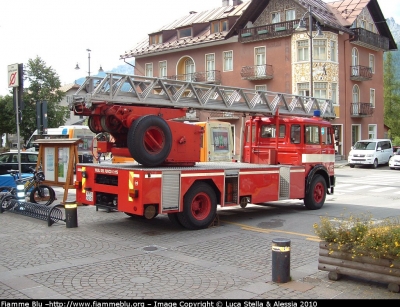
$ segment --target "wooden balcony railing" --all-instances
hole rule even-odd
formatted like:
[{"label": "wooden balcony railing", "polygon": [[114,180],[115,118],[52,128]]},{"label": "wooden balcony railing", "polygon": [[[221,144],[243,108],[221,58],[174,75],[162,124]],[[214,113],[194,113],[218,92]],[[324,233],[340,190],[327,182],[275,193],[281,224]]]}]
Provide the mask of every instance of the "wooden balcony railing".
[{"label": "wooden balcony railing", "polygon": [[357,65],[358,66],[350,66],[350,79],[356,81],[364,81],[371,80],[372,78],[372,69],[369,67]]},{"label": "wooden balcony railing", "polygon": [[218,84],[221,84],[221,72],[216,70],[209,70],[211,71],[203,72],[198,72],[186,74],[175,75],[166,77],[168,79],[178,80],[182,81],[199,82]]},{"label": "wooden balcony railing", "polygon": [[371,105],[370,103],[365,103],[360,102],[356,103],[351,103],[350,115],[353,117],[365,117],[372,116],[374,109]]},{"label": "wooden balcony railing", "polygon": [[363,46],[370,49],[379,51],[381,50],[388,51],[389,49],[389,40],[388,38],[372,32],[362,28],[354,28],[350,30],[352,30],[354,34],[354,36],[350,38],[350,42],[357,45]]},{"label": "wooden balcony railing", "polygon": [[263,64],[265,65],[244,66],[241,70],[241,75],[242,79],[249,80],[255,80],[272,79],[273,77],[273,69],[272,65],[271,65]]},{"label": "wooden balcony railing", "polygon": [[299,23],[299,19],[296,20],[288,21],[255,27],[242,29],[238,31],[238,38],[239,42],[244,43],[275,38],[279,37],[288,36],[292,35]]}]

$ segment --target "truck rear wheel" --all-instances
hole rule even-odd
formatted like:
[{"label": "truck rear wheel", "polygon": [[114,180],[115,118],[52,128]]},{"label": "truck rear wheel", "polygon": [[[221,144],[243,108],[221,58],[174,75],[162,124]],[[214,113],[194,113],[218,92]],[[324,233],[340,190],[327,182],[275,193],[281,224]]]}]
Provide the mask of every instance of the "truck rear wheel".
[{"label": "truck rear wheel", "polygon": [[315,175],[311,182],[308,192],[304,199],[304,203],[307,209],[311,210],[315,210],[320,209],[323,205],[325,201],[326,195],[326,191],[327,189],[325,179],[320,175]]},{"label": "truck rear wheel", "polygon": [[180,228],[184,227],[183,226],[180,222],[178,218],[178,214],[182,214],[180,213],[168,213],[168,217],[171,222],[174,226],[176,226]]},{"label": "truck rear wheel", "polygon": [[127,141],[128,141],[128,148],[130,153],[135,160],[142,165],[151,167],[162,164],[166,159],[171,151],[172,143],[172,134],[169,126],[165,120],[160,117],[152,115],[146,115],[135,120],[129,129]]},{"label": "truck rear wheel", "polygon": [[217,201],[216,196],[212,188],[207,184],[203,182],[196,182],[188,191],[184,197],[184,212],[177,214],[179,220],[182,225],[187,228],[193,230],[201,229],[206,228],[212,224],[216,216]]}]

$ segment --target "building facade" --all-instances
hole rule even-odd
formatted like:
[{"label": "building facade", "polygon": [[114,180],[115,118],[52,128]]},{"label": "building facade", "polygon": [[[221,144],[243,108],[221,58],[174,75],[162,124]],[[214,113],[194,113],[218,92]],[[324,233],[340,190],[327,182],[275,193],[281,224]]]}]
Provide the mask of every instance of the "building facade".
[{"label": "building facade", "polygon": [[[221,6],[204,12],[194,12],[154,32],[149,33],[148,39],[138,43],[136,47],[121,55],[122,59],[135,57],[135,74],[147,76],[218,84],[262,91],[282,92],[333,100],[337,117],[332,121],[335,131],[337,155],[346,159],[351,146],[359,139],[386,137],[386,129],[383,119],[383,52],[398,49],[376,0],[351,0],[326,3],[319,0],[275,0],[229,1],[223,0]],[[229,121],[234,126],[236,157],[240,156],[240,138],[243,122],[241,115],[224,112],[213,112],[197,111],[195,116],[189,113],[187,119],[203,121],[210,119]]]}]

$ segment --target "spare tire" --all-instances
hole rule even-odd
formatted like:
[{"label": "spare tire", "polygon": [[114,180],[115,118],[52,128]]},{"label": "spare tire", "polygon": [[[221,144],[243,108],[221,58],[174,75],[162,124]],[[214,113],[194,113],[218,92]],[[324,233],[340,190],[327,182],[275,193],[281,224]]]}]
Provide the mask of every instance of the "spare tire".
[{"label": "spare tire", "polygon": [[152,167],[162,164],[166,159],[170,153],[172,146],[172,134],[169,126],[165,120],[158,116],[152,115],[145,115],[135,120],[129,129],[127,138],[128,148],[131,155],[137,162],[145,166]]}]

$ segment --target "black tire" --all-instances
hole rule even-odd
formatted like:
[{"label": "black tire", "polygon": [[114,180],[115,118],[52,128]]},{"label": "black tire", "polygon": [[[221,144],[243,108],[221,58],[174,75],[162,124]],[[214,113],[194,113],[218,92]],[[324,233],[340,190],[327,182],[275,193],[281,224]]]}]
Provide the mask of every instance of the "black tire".
[{"label": "black tire", "polygon": [[378,159],[375,159],[372,165],[372,168],[376,169],[378,167],[379,163],[378,164]]},{"label": "black tire", "polygon": [[312,180],[307,194],[304,199],[304,203],[307,209],[312,210],[317,210],[321,208],[322,208],[326,198],[327,188],[325,180],[321,175],[315,175]]},{"label": "black tire", "polygon": [[349,164],[350,168],[354,168],[356,166],[353,164]]},{"label": "black tire", "polygon": [[9,194],[10,195],[5,195],[1,200],[1,209],[2,211],[6,210],[10,210],[14,206],[19,203],[16,197],[16,196]]},{"label": "black tire", "polygon": [[179,221],[185,228],[193,230],[202,229],[209,227],[214,221],[216,216],[217,203],[217,199],[215,193],[211,187],[207,184],[203,182],[198,182],[193,184],[193,185],[184,196],[184,208],[183,212],[178,214]]},{"label": "black tire", "polygon": [[91,131],[96,134],[101,133],[99,132],[103,132],[99,130],[101,129],[97,129],[100,128],[96,126],[95,123],[96,119],[100,116],[95,116],[91,115],[93,116],[89,116],[88,121],[88,126]]},{"label": "black tire", "polygon": [[182,228],[183,228],[183,226],[180,222],[178,218],[178,214],[182,214],[180,213],[168,213],[168,217],[172,224],[177,227]]},{"label": "black tire", "polygon": [[48,206],[54,202],[55,198],[55,192],[53,188],[47,185],[40,185],[37,187],[33,188],[33,189],[30,194],[30,201],[31,203],[35,203],[42,204]]},{"label": "black tire", "polygon": [[160,117],[153,115],[146,115],[134,121],[129,130],[127,140],[128,144],[128,148],[132,157],[139,163],[145,166],[151,167],[160,165],[167,159],[172,147],[172,134],[169,126],[165,120]]}]

